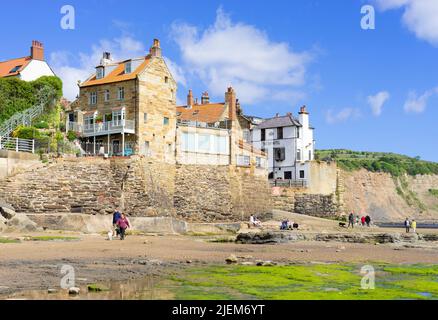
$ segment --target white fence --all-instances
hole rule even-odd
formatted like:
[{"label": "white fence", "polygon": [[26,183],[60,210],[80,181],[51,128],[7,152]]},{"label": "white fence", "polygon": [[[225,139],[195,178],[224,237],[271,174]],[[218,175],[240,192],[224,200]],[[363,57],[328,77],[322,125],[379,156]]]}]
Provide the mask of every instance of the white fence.
[{"label": "white fence", "polygon": [[27,139],[23,139],[7,137],[1,137],[0,135],[0,149],[14,151],[19,152],[23,152],[34,153],[35,151],[35,141],[33,140]]}]

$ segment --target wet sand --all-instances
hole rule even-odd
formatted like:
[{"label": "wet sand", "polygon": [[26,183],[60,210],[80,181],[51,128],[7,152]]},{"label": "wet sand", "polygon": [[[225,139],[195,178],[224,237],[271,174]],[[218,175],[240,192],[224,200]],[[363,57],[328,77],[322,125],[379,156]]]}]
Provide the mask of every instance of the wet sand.
[{"label": "wet sand", "polygon": [[[60,273],[62,264],[72,265],[79,283],[134,279],[146,276],[156,276],[175,271],[187,266],[213,264],[224,264],[226,258],[232,254],[252,260],[269,260],[284,264],[317,262],[322,263],[336,262],[341,263],[374,263],[413,264],[417,263],[438,264],[438,246],[433,243],[420,245],[414,244],[385,244],[377,245],[367,244],[307,241],[272,245],[259,245],[209,242],[207,237],[171,235],[165,236],[129,236],[123,241],[117,240],[109,241],[100,235],[61,234],[64,235],[81,237],[79,241],[24,241],[20,243],[0,244],[0,296],[23,290],[45,290],[59,287],[60,280],[64,275]],[[9,239],[19,235],[8,234]]]}]

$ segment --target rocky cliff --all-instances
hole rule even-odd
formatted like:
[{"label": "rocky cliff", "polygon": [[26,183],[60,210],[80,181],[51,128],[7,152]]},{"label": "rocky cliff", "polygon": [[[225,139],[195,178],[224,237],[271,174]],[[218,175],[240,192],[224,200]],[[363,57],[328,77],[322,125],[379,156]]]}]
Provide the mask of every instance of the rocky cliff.
[{"label": "rocky cliff", "polygon": [[375,173],[362,169],[362,170],[349,172],[345,171],[341,171],[343,188],[342,189],[343,208],[346,212],[353,210],[360,213],[363,212],[369,213],[375,221],[388,222],[401,222],[407,217],[416,219],[422,221],[438,221],[438,197],[433,190],[438,190],[438,175],[423,175],[411,176],[405,175],[398,177],[393,177],[389,174],[385,173]]}]

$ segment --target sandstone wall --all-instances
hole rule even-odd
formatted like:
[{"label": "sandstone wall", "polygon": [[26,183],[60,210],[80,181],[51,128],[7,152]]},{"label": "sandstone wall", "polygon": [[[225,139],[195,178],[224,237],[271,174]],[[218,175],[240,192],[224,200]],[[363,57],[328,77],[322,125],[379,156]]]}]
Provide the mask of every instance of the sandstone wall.
[{"label": "sandstone wall", "polygon": [[17,152],[5,150],[0,150],[0,179],[5,178],[9,176],[25,170],[40,163],[39,156],[34,154],[21,152]]},{"label": "sandstone wall", "polygon": [[179,165],[177,168],[175,198],[174,203],[178,216],[188,220],[198,220],[210,222],[215,221],[230,221],[247,220],[250,214],[255,214],[261,217],[272,210],[271,203],[270,190],[267,180],[266,175],[260,173],[252,167],[219,166],[199,165]]}]

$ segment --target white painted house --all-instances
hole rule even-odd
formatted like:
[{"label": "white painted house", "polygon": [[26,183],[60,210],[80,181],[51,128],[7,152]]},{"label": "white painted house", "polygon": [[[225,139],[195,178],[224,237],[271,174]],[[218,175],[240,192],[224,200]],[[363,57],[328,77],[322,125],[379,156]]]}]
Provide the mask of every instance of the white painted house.
[{"label": "white painted house", "polygon": [[252,143],[254,147],[267,153],[269,176],[270,179],[280,179],[301,181],[304,183],[309,181],[310,171],[310,161],[314,160],[314,150],[315,142],[313,136],[314,129],[309,125],[309,114],[305,106],[302,106],[297,119],[290,112],[284,116],[277,116],[265,120],[252,129]]},{"label": "white painted house", "polygon": [[37,41],[32,41],[32,44],[30,52],[30,56],[12,59],[6,61],[0,62],[0,78],[11,77],[17,77],[25,81],[32,81],[37,79],[42,76],[56,76],[44,58],[44,49],[43,44]]}]

